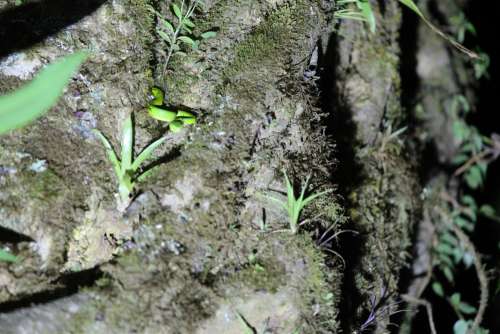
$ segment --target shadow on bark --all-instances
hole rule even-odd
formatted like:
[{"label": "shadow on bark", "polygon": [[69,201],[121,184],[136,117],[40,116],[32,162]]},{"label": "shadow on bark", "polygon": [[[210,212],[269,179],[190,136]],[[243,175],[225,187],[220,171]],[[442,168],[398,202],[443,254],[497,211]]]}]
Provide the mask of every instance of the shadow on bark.
[{"label": "shadow on bark", "polygon": [[[340,98],[336,85],[338,68],[338,47],[337,34],[333,33],[330,37],[327,45],[324,53],[320,55],[319,61],[320,75],[320,92],[321,106],[324,112],[328,114],[327,123],[327,134],[333,138],[336,144],[336,157],[341,163],[334,173],[334,181],[338,184],[339,192],[344,199],[344,206],[348,208],[352,206],[349,199],[349,194],[360,185],[363,175],[359,174],[362,169],[358,164],[355,157],[356,138],[356,126],[352,118],[352,112]],[[343,332],[350,332],[356,321],[355,313],[363,299],[355,284],[355,275],[360,264],[360,260],[363,254],[364,237],[360,234],[346,233],[340,238],[339,251],[346,263],[341,290],[342,296],[339,305],[339,318]],[[342,229],[358,231],[359,229],[354,222],[349,221]]]},{"label": "shadow on bark", "polygon": [[48,37],[55,34],[65,28],[76,23],[85,17],[91,14],[104,4],[108,0],[75,0],[71,1],[59,0],[47,0],[40,2],[35,2],[8,8],[0,13],[0,58],[29,47],[41,42]]}]

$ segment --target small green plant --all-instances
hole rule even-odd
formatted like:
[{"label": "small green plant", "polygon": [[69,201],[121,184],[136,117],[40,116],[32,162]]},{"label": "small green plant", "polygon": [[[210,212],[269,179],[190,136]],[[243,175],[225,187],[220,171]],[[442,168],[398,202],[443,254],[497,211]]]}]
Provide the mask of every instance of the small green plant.
[{"label": "small green plant", "polygon": [[148,108],[149,115],[153,118],[168,123],[170,131],[174,133],[179,132],[184,126],[188,125],[192,125],[196,123],[196,116],[189,112],[178,110],[180,111],[173,111],[163,108],[164,100],[164,94],[162,90],[156,87],[152,88],[152,96],[153,98]]},{"label": "small green plant", "polygon": [[[376,32],[376,20],[371,6],[369,0],[341,0],[336,2],[337,6],[337,10],[335,10],[334,16],[339,19],[348,19],[362,21],[368,23],[371,32],[374,33]],[[357,8],[356,9],[347,7],[351,4],[355,4]]]},{"label": "small green plant", "polygon": [[96,135],[99,137],[106,151],[108,158],[112,165],[118,182],[118,209],[123,212],[130,203],[133,190],[137,181],[141,181],[151,170],[146,171],[141,169],[141,165],[150,158],[155,149],[163,143],[167,138],[163,137],[155,141],[147,147],[134,159],[133,147],[134,137],[134,128],[131,114],[123,124],[121,147],[121,159],[119,160],[112,146],[106,137],[100,131],[95,130]]},{"label": "small green plant", "polygon": [[186,54],[182,50],[183,45],[187,46],[194,50],[197,50],[202,40],[214,37],[217,34],[213,31],[208,31],[204,32],[198,36],[193,35],[193,30],[196,26],[194,22],[191,19],[196,9],[204,4],[202,0],[182,0],[180,4],[173,3],[171,7],[173,13],[176,19],[176,23],[171,22],[160,13],[153,8],[149,7],[150,11],[156,15],[161,25],[156,30],[161,39],[168,44],[168,49],[163,66],[164,66],[163,74],[166,74],[169,63],[173,55],[182,55]]},{"label": "small green plant", "polygon": [[[376,33],[376,20],[369,0],[339,0],[337,3],[337,9],[335,10],[334,17],[341,19],[349,19],[363,21],[367,23],[372,33]],[[402,4],[407,7],[420,17],[425,24],[431,28],[434,32],[447,41],[454,47],[472,59],[477,60],[481,59],[481,56],[477,53],[466,48],[461,44],[446,34],[429,20],[422,12],[414,2],[413,0],[397,0]],[[355,4],[357,8],[356,9],[347,7],[351,4]],[[466,25],[463,29],[470,30],[470,26]]]},{"label": "small green plant", "polygon": [[[0,97],[0,134],[2,134],[26,125],[40,116],[50,109],[51,106],[55,104],[69,80],[76,70],[87,57],[87,54],[83,52],[78,52],[74,54],[66,57],[59,61],[48,66],[33,80],[29,84],[14,92]],[[18,258],[6,250],[0,249],[0,261],[9,262],[16,262]]]},{"label": "small green plant", "polygon": [[296,198],[293,186],[288,177],[285,171],[284,173],[285,181],[287,189],[287,201],[283,201],[279,199],[270,196],[266,197],[284,207],[283,208],[287,211],[289,219],[289,224],[290,230],[292,234],[296,234],[301,224],[299,221],[302,210],[309,204],[317,198],[331,192],[331,190],[327,190],[319,193],[312,194],[304,198],[306,190],[307,190],[310,178],[310,176],[307,178],[305,183],[302,187],[300,195],[298,198]]}]

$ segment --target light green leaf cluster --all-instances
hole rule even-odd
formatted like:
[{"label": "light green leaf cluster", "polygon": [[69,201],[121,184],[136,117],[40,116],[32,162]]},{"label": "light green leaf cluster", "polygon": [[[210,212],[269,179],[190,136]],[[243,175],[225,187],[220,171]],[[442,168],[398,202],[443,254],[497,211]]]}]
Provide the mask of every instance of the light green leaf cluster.
[{"label": "light green leaf cluster", "polygon": [[148,146],[134,159],[133,145],[134,139],[134,128],[131,114],[123,124],[121,146],[121,159],[118,158],[116,153],[108,139],[99,131],[95,129],[95,133],[101,141],[106,151],[107,156],[113,167],[118,183],[119,203],[118,208],[122,211],[126,209],[131,200],[131,196],[136,182],[142,180],[150,171],[141,170],[141,165],[152,156],[153,151],[162,144],[167,138],[163,137],[155,141]]},{"label": "light green leaf cluster", "polygon": [[290,230],[294,235],[298,232],[300,224],[299,220],[303,209],[312,202],[319,197],[325,195],[333,190],[327,190],[319,193],[315,193],[305,197],[305,194],[309,183],[310,177],[308,177],[300,192],[300,195],[297,199],[295,196],[294,188],[287,175],[285,171],[284,173],[285,180],[287,191],[287,201],[283,201],[274,197],[268,196],[267,198],[276,203],[280,205],[288,213]]},{"label": "light green leaf cluster", "polygon": [[148,9],[155,14],[160,22],[160,26],[156,30],[161,39],[167,44],[168,50],[164,64],[164,74],[173,55],[185,55],[182,46],[188,46],[193,50],[197,50],[201,42],[206,39],[215,37],[216,33],[213,31],[207,31],[198,36],[193,36],[193,30],[196,26],[192,19],[193,14],[199,7],[203,6],[203,0],[182,0],[181,4],[173,3],[171,9],[177,22],[174,23],[170,21],[152,7]]}]

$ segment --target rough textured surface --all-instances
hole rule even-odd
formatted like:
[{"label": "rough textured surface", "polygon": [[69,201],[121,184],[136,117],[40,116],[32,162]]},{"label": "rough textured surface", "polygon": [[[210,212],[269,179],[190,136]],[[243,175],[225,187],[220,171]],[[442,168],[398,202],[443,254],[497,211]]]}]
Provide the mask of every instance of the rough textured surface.
[{"label": "rough textured surface", "polygon": [[[396,292],[398,272],[403,263],[413,219],[418,212],[416,180],[399,139],[388,139],[405,119],[399,104],[398,46],[396,42],[400,19],[398,6],[388,3],[379,35],[369,35],[358,22],[343,24],[332,46],[339,56],[329,59],[321,53],[332,27],[329,1],[301,0],[207,0],[206,12],[197,14],[195,34],[215,28],[218,36],[205,42],[197,52],[173,58],[165,78],[161,75],[165,47],[152,33],[155,22],[145,8],[147,0],[108,1],[96,12],[38,45],[0,60],[0,93],[18,86],[43,64],[71,50],[83,47],[93,50],[92,60],[85,64],[56,108],[34,125],[0,139],[0,186],[0,225],[34,239],[16,244],[14,251],[26,259],[14,265],[0,264],[1,299],[6,314],[0,315],[0,326],[10,333],[63,331],[70,333],[184,333],[243,332],[238,313],[253,327],[273,333],[336,333],[340,329],[337,317],[342,296],[344,310],[355,314],[343,325],[352,331],[364,321],[369,293]],[[136,150],[164,134],[167,127],[146,116],[147,91],[154,84],[164,87],[168,105],[198,113],[198,124],[168,136],[157,157],[162,162],[148,179],[138,185],[135,200],[124,215],[116,211],[114,174],[91,130],[98,127],[117,145],[122,121],[132,111],[136,118]],[[334,242],[322,242],[343,228],[345,217],[334,193],[325,196],[306,209],[302,217],[310,219],[296,236],[286,231],[288,215],[265,198],[269,194],[279,196],[284,190],[283,169],[297,186],[310,175],[314,191],[335,188],[333,143],[328,132],[338,139],[339,151],[352,148],[354,156],[339,163],[362,177],[342,179],[354,227],[361,235],[356,244],[345,246],[360,255],[358,264],[350,260],[342,292],[342,259],[333,253]],[[318,56],[336,76],[335,91],[329,91],[310,74]],[[67,271],[80,275],[93,266],[93,278],[79,293],[65,285]],[[26,305],[37,291],[48,293],[37,306]],[[338,128],[354,124],[356,128],[342,140]],[[323,95],[334,93],[332,104],[321,110]],[[156,8],[170,18],[167,1]],[[50,292],[58,287],[66,290],[66,298]],[[388,321],[381,320],[377,330],[384,331]],[[343,114],[351,116],[352,122],[344,122]]]},{"label": "rough textured surface", "polygon": [[[103,151],[89,130],[100,128],[116,144],[120,135],[120,124],[127,114],[135,112],[137,149],[164,133],[164,126],[148,118],[144,110],[147,92],[153,83],[149,73],[158,73],[148,55],[154,53],[161,69],[161,42],[149,49],[150,16],[144,9],[145,2],[110,1],[90,16],[21,56],[2,60],[3,87],[8,87],[34,75],[25,68],[54,58],[78,47],[90,47],[95,53],[72,83],[61,102],[43,119],[26,129],[2,138],[2,166],[17,170],[2,177],[2,225],[32,238],[34,242],[16,244],[27,260],[10,266],[2,264],[2,275],[11,275],[2,291],[2,300],[29,299],[31,294],[65,285],[56,279],[65,271],[78,272],[99,263],[103,275],[89,287],[84,299],[79,293],[61,301],[49,294],[45,304],[20,310],[12,304],[3,304],[9,312],[0,318],[0,325],[14,333],[36,329],[37,333],[52,333],[59,328],[71,333],[207,333],[221,324],[221,315],[228,314],[229,328],[241,328],[236,311],[257,328],[267,327],[272,333],[280,333],[283,328],[311,332],[335,331],[340,271],[327,270],[324,257],[307,231],[299,235],[272,231],[286,228],[287,215],[262,197],[271,188],[283,190],[282,168],[298,182],[313,172],[314,187],[330,187],[331,155],[324,155],[332,144],[323,136],[318,112],[305,89],[302,94],[290,94],[285,87],[301,87],[307,61],[326,22],[326,16],[315,1],[293,0],[289,1],[218,1],[209,3],[208,12],[197,17],[201,27],[219,28],[218,36],[205,44],[200,51],[174,58],[166,82],[168,104],[187,108],[199,114],[199,125],[168,137],[160,159],[164,162],[147,180],[139,185],[141,192],[123,217],[117,212],[113,196],[116,188],[114,177]],[[341,211],[331,196],[309,209],[308,216],[323,213],[325,223],[335,223]],[[266,297],[278,306],[258,315],[250,306],[266,304]],[[62,312],[61,303],[71,303],[73,312]],[[45,324],[42,313],[62,325]],[[28,320],[20,325],[14,321],[19,315]],[[12,73],[13,61],[18,61],[18,72]],[[338,267],[340,259],[329,261]],[[29,249],[38,249],[43,258]],[[264,219],[266,231],[259,229]]]}]

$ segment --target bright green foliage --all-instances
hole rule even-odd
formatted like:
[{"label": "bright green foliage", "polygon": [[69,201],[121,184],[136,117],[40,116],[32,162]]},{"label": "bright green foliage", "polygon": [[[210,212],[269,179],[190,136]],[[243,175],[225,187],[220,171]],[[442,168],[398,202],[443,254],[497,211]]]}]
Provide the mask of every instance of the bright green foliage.
[{"label": "bright green foliage", "polygon": [[0,249],[0,261],[9,262],[15,262],[17,261],[17,257],[6,251],[2,249]]},{"label": "bright green foliage", "polygon": [[399,2],[406,6],[419,16],[425,23],[428,26],[436,33],[441,37],[447,41],[452,45],[458,50],[465,54],[472,59],[478,59],[480,58],[478,54],[464,47],[463,45],[456,41],[434,25],[420,10],[413,0],[399,0]]},{"label": "bright green foliage", "polygon": [[153,98],[148,108],[149,115],[153,118],[168,123],[170,131],[174,133],[178,132],[186,125],[192,125],[196,123],[196,116],[189,112],[183,111],[173,111],[163,108],[162,106],[164,102],[164,94],[162,90],[156,87],[152,88],[152,96]]},{"label": "bright green foliage", "polygon": [[196,26],[194,22],[191,19],[196,9],[203,5],[203,0],[182,0],[180,4],[176,3],[172,4],[171,9],[176,21],[175,23],[170,21],[152,7],[148,7],[158,18],[158,19],[161,24],[159,28],[157,28],[157,32],[160,37],[168,46],[168,50],[164,64],[164,74],[166,71],[171,58],[174,54],[183,55],[182,46],[187,46],[194,50],[198,50],[201,41],[210,38],[215,37],[216,33],[213,31],[207,31],[198,36],[193,36],[193,30]]},{"label": "bright green foliage", "polygon": [[[335,12],[334,16],[339,19],[349,19],[363,21],[368,23],[371,32],[375,34],[376,28],[376,20],[371,6],[369,0],[341,0],[337,2],[338,9]],[[349,4],[355,4],[358,9],[348,8],[348,7]]]},{"label": "bright green foliage", "polygon": [[149,171],[140,170],[141,165],[150,158],[155,149],[165,141],[165,137],[159,139],[155,141],[147,147],[134,159],[133,147],[134,135],[134,130],[132,116],[129,116],[124,123],[122,131],[121,154],[121,160],[119,160],[112,146],[106,137],[100,131],[95,130],[96,135],[99,137],[106,150],[107,156],[113,167],[119,186],[118,190],[119,196],[119,209],[124,210],[130,202],[130,196],[134,188],[136,182],[141,180]]},{"label": "bright green foliage", "polygon": [[328,193],[332,190],[328,190],[318,193],[316,193],[304,198],[308,185],[310,177],[308,177],[306,181],[301,190],[300,196],[296,198],[293,186],[290,181],[285,171],[284,173],[286,186],[287,188],[287,200],[286,202],[270,196],[268,198],[282,206],[288,213],[290,230],[293,234],[297,233],[300,225],[299,221],[302,210],[315,199]]},{"label": "bright green foliage", "polygon": [[10,94],[4,96],[0,96],[0,134],[22,127],[40,116],[55,104],[69,80],[73,75],[77,69],[86,58],[87,54],[82,52],[78,52],[48,66],[32,81],[20,89]]}]

